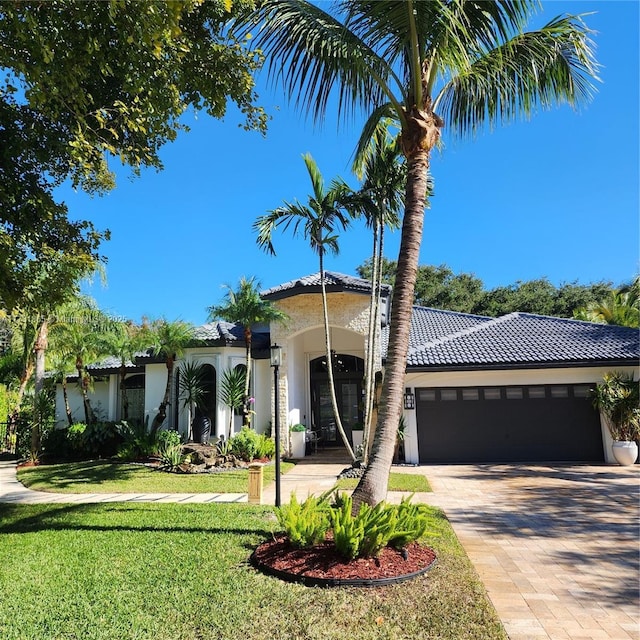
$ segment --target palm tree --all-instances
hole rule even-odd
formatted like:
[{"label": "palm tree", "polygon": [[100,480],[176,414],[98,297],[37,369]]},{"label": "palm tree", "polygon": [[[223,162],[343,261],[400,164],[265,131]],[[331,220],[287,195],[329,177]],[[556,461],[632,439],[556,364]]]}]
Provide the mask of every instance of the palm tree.
[{"label": "palm tree", "polygon": [[106,336],[108,347],[111,355],[115,356],[119,362],[119,385],[121,397],[121,418],[126,422],[129,418],[128,412],[129,404],[126,383],[126,370],[127,364],[133,361],[137,353],[145,349],[148,345],[146,341],[145,333],[140,325],[129,321],[115,324],[112,329]]},{"label": "palm tree", "polygon": [[114,321],[98,309],[93,299],[82,297],[60,308],[55,322],[51,327],[51,338],[53,349],[60,354],[65,354],[73,359],[78,378],[78,383],[82,397],[86,424],[93,424],[98,421],[90,402],[89,393],[92,383],[92,379],[86,365],[110,354],[109,344],[106,336],[109,329],[114,325]]},{"label": "palm tree", "polygon": [[252,19],[262,26],[253,42],[268,57],[271,76],[281,78],[290,97],[317,121],[322,120],[330,98],[336,92],[339,117],[350,116],[359,109],[369,114],[358,147],[364,148],[383,119],[391,117],[400,124],[402,149],[407,161],[406,196],[383,387],[371,460],[354,494],[354,504],[379,502],[385,498],[401,411],[411,317],[422,232],[431,151],[438,144],[445,121],[452,132],[464,135],[530,114],[537,108],[547,108],[564,102],[575,105],[591,97],[596,70],[588,30],[578,16],[557,17],[540,29],[525,33],[527,22],[539,5],[536,1],[436,0],[337,0],[330,13],[305,0],[264,0]]},{"label": "palm tree", "polygon": [[372,270],[371,279],[372,286],[370,302],[367,345],[367,355],[365,363],[365,395],[363,437],[363,463],[367,465],[371,442],[371,428],[375,395],[375,381],[376,355],[378,351],[378,328],[380,316],[380,302],[382,279],[381,265],[383,258],[385,226],[396,230],[399,226],[399,214],[403,201],[402,197],[406,181],[406,166],[401,160],[402,156],[397,137],[392,139],[387,128],[381,128],[376,132],[369,145],[356,160],[353,169],[357,176],[362,182],[359,193],[364,200],[363,211],[367,225],[371,227],[373,243],[371,261]]},{"label": "palm tree", "polygon": [[229,425],[227,439],[228,440],[232,439],[234,412],[238,409],[242,408],[244,403],[245,394],[246,372],[244,368],[237,367],[232,369],[228,369],[224,372],[221,383],[221,397],[224,403],[229,407],[230,411]]},{"label": "palm tree", "polygon": [[638,328],[640,324],[640,275],[631,284],[618,290],[612,290],[605,299],[590,304],[575,311],[574,318],[592,322]]},{"label": "palm tree", "polygon": [[315,162],[309,154],[305,154],[303,158],[311,181],[313,194],[309,196],[307,206],[298,202],[288,203],[258,218],[253,225],[258,234],[257,242],[259,246],[275,256],[272,240],[273,231],[279,226],[286,230],[292,225],[294,237],[300,232],[309,243],[312,250],[318,255],[323,311],[327,369],[331,401],[337,429],[351,458],[355,461],[355,455],[344,430],[338,408],[333,375],[332,350],[330,337],[324,268],[324,257],[327,250],[335,254],[339,253],[338,232],[347,228],[349,221],[348,211],[355,211],[356,199],[353,193],[346,183],[340,179],[333,180],[329,189],[325,189],[324,180]]},{"label": "palm tree", "polygon": [[197,361],[183,363],[179,368],[178,375],[179,388],[183,401],[183,408],[188,407],[189,411],[188,416],[188,442],[192,439],[191,427],[195,414],[196,407],[200,408],[203,406],[205,398],[207,392],[205,378],[206,373],[201,363]]},{"label": "palm tree", "polygon": [[209,320],[221,319],[233,323],[240,323],[243,327],[245,342],[246,364],[246,373],[244,382],[243,411],[243,425],[249,426],[250,421],[249,396],[251,377],[251,366],[252,326],[259,323],[280,322],[285,322],[288,316],[277,308],[269,301],[262,299],[259,292],[260,286],[255,277],[248,278],[242,277],[236,291],[227,285],[227,292],[223,304],[209,307]]},{"label": "palm tree", "polygon": [[162,318],[154,321],[149,324],[144,324],[144,333],[147,343],[151,345],[154,355],[162,355],[165,359],[165,363],[167,370],[167,377],[164,395],[150,429],[151,434],[155,434],[166,420],[168,407],[170,402],[171,387],[176,359],[183,354],[187,346],[194,341],[194,327],[189,323],[178,320],[170,322]]}]

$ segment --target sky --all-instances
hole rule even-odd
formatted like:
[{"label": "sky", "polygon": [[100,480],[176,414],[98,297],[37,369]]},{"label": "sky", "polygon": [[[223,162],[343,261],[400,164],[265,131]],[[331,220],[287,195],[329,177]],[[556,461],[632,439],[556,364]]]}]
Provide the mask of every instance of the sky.
[{"label": "sky", "polygon": [[[434,151],[431,168],[436,189],[426,213],[420,264],[447,265],[456,273],[473,273],[489,288],[545,277],[555,285],[606,281],[617,285],[631,280],[640,270],[639,251],[639,30],[639,3],[635,0],[547,1],[536,25],[562,13],[594,13],[584,18],[594,32],[601,79],[593,102],[576,112],[567,105],[535,114],[530,121],[511,124],[466,141],[454,140],[443,130],[443,151]],[[257,77],[260,103],[272,117],[266,136],[241,129],[242,116],[231,108],[222,122],[202,114],[185,118],[191,129],[161,151],[164,171],[149,170],[132,179],[129,170],[116,167],[117,187],[105,196],[91,197],[63,186],[59,195],[68,205],[71,218],[90,219],[98,229],[110,229],[112,239],[101,247],[108,259],[106,285],[97,280],[82,287],[106,312],[139,322],[143,316],[201,324],[207,321],[208,307],[222,302],[228,286],[235,289],[241,277],[255,277],[262,290],[318,271],[318,261],[304,240],[278,231],[274,236],[275,258],[258,249],[252,225],[258,217],[288,201],[306,201],[311,187],[301,155],[311,153],[327,182],[339,175],[356,188],[357,182],[351,171],[352,155],[363,122],[356,120],[339,127],[332,111],[321,128],[289,106],[281,88],[267,83],[266,73]],[[326,257],[325,269],[351,275],[371,254],[371,235],[359,222],[341,237],[339,255]],[[385,257],[397,260],[400,231],[387,235]]]}]

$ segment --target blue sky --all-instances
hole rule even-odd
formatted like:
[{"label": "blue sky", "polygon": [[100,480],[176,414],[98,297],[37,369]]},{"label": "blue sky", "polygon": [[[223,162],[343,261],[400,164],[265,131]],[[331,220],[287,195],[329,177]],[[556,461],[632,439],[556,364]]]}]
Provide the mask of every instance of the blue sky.
[{"label": "blue sky", "polygon": [[[638,251],[639,175],[639,3],[635,1],[577,1],[546,1],[539,23],[561,13],[597,12],[585,19],[595,34],[602,81],[593,102],[578,113],[566,106],[535,115],[530,122],[512,124],[471,141],[453,141],[444,130],[444,151],[434,153],[432,165],[436,193],[426,214],[421,264],[446,264],[455,272],[474,273],[488,288],[546,276],[556,286],[564,282],[629,281],[640,269]],[[301,155],[310,152],[328,181],[339,174],[355,187],[358,183],[349,168],[361,123],[356,121],[339,129],[331,112],[320,129],[289,107],[280,89],[259,78],[260,102],[273,118],[266,137],[240,129],[241,116],[231,109],[223,122],[202,115],[188,118],[191,130],[163,149],[164,172],[146,171],[138,178],[130,178],[127,170],[118,170],[118,187],[106,196],[93,198],[63,188],[60,195],[67,203],[72,217],[91,219],[98,228],[110,228],[113,238],[102,247],[108,258],[106,287],[97,280],[85,289],[105,311],[138,321],[141,317],[179,319],[199,324],[207,320],[207,307],[222,301],[226,284],[234,287],[241,276],[255,276],[264,289],[318,271],[317,260],[303,241],[289,235],[275,235],[276,258],[257,249],[252,225],[256,218],[286,200],[305,199],[311,187]],[[327,258],[326,269],[350,274],[370,256],[370,235],[358,224],[342,237],[340,256]],[[387,234],[386,256],[396,260],[400,233]]]}]

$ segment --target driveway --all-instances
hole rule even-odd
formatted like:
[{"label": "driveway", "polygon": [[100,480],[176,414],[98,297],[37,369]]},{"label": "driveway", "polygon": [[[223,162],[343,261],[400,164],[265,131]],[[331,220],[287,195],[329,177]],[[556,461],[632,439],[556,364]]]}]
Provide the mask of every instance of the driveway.
[{"label": "driveway", "polygon": [[483,582],[511,640],[546,639],[558,640],[599,639],[640,639],[639,562],[640,467],[537,465],[483,465],[426,465],[411,470],[427,475],[433,489],[433,494],[421,494],[429,503],[442,507]]}]

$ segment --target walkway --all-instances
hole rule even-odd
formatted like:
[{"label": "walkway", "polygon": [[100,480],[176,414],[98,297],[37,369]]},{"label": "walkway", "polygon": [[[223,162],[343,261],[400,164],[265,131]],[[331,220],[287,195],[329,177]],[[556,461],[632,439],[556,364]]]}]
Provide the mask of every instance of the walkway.
[{"label": "walkway", "polygon": [[[486,588],[511,640],[640,640],[639,565],[640,467],[590,466],[430,465],[400,469],[404,472],[426,474],[434,493],[418,494],[414,499],[442,507]],[[54,494],[29,491],[16,480],[14,463],[0,461],[0,502],[25,503],[70,502],[79,503],[129,501],[178,502],[246,502],[247,494]],[[281,479],[281,500],[286,503],[293,490],[301,501],[310,493],[321,493],[332,487],[339,472],[349,463],[342,458],[327,459],[322,455],[307,458]],[[265,490],[262,503],[273,504],[275,492],[273,484]],[[402,494],[389,494],[389,501],[397,502]]]}]

